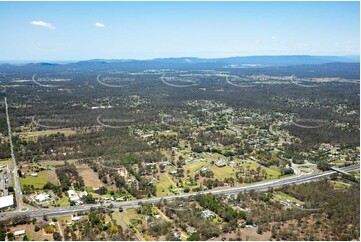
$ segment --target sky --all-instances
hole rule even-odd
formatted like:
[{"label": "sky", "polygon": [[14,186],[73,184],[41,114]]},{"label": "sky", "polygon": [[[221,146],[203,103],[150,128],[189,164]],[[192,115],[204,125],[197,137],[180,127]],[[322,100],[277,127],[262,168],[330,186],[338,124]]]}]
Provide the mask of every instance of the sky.
[{"label": "sky", "polygon": [[360,2],[0,2],[0,61],[48,60],[124,59],[148,59],[162,57],[204,57],[211,58],[235,56],[268,55],[360,55]]}]

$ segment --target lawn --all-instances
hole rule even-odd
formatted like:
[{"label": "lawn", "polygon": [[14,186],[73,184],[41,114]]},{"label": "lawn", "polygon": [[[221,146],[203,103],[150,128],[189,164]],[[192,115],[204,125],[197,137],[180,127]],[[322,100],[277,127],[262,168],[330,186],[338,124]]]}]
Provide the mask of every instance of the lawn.
[{"label": "lawn", "polygon": [[20,181],[22,189],[26,185],[33,185],[35,189],[42,189],[45,184],[49,181],[53,183],[59,183],[55,172],[54,170],[46,170],[37,173],[38,175],[37,177],[33,177],[29,175],[24,178],[20,178]]},{"label": "lawn", "polygon": [[65,207],[70,206],[70,204],[67,196],[66,195],[62,195],[64,196],[60,199],[59,203],[61,207]]}]

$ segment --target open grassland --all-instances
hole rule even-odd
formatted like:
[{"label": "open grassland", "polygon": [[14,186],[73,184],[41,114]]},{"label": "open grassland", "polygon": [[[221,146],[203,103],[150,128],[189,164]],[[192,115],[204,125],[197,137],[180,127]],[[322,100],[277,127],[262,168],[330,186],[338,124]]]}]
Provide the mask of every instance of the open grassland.
[{"label": "open grassland", "polygon": [[159,180],[155,180],[157,181],[156,187],[157,185],[157,196],[161,196],[170,195],[172,194],[170,190],[169,191],[169,187],[173,185],[174,186],[172,182],[169,178],[166,173],[161,173],[159,176]]},{"label": "open grassland", "polygon": [[[46,234],[43,229],[42,229],[37,232],[35,232],[35,225],[31,224],[23,224],[25,225],[20,225],[12,226],[10,229],[11,232],[13,232],[21,230],[25,230],[25,234],[28,238],[31,242],[31,240],[40,241],[49,240],[49,241],[53,240],[53,235],[51,234]],[[15,238],[16,241],[22,241],[23,236],[20,236]]]},{"label": "open grassland", "polygon": [[91,168],[85,165],[81,165],[83,166],[78,166],[77,168],[79,175],[83,178],[85,186],[85,187],[94,188],[98,188],[104,186],[104,185],[99,179],[98,174],[94,172]]},{"label": "open grassland", "polygon": [[[59,166],[63,166],[65,161],[63,160],[44,160],[46,161],[41,161],[40,163],[43,167],[47,167],[49,166],[51,168],[55,168]],[[77,160],[75,159],[70,159],[72,160],[68,160],[66,161],[70,164],[77,162]]]},{"label": "open grassland", "polygon": [[72,128],[63,128],[61,129],[52,129],[37,131],[30,131],[22,132],[19,136],[21,139],[29,141],[37,141],[38,137],[41,136],[56,134],[61,133],[67,136],[71,135],[76,134],[76,131],[71,129]]},{"label": "open grassland", "polygon": [[37,177],[33,177],[29,175],[28,175],[24,178],[20,178],[20,181],[22,189],[23,189],[25,185],[33,185],[35,189],[42,189],[43,187],[47,182],[58,183],[58,180],[56,175],[55,170],[46,170],[37,173],[38,175]]},{"label": "open grassland", "polygon": [[215,178],[222,180],[226,178],[230,178],[231,177],[236,178],[235,174],[235,170],[234,169],[228,166],[220,167],[215,166],[217,165],[212,165],[207,168],[213,172],[214,172]]}]

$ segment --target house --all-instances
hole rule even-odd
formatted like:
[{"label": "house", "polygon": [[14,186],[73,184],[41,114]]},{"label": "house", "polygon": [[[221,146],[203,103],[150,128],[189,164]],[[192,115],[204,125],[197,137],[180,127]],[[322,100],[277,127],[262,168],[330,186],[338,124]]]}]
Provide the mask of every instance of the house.
[{"label": "house", "polygon": [[80,198],[84,197],[82,196],[87,196],[88,195],[87,191],[82,191],[78,192],[79,199]]},{"label": "house", "polygon": [[203,169],[202,167],[200,171],[203,172],[207,171],[209,169],[207,167],[203,167]]},{"label": "house", "polygon": [[18,236],[24,235],[25,234],[25,230],[17,230],[19,231],[15,231],[14,234],[15,237]]},{"label": "house", "polygon": [[70,201],[74,202],[78,202],[80,199],[76,192],[73,190],[69,190],[67,191],[68,195],[68,196],[70,200]]},{"label": "house", "polygon": [[216,215],[215,214],[215,213],[209,210],[205,210],[203,211],[202,212],[202,216],[205,218],[210,218]]},{"label": "house", "polygon": [[224,167],[226,164],[224,160],[220,160],[222,161],[218,161],[214,164],[219,167]]},{"label": "house", "polygon": [[5,181],[7,187],[12,187],[12,177],[11,172],[8,171],[5,176],[6,176]]},{"label": "house", "polygon": [[246,221],[243,219],[239,219],[237,222],[238,227],[241,227],[246,225]]},{"label": "house", "polygon": [[72,216],[72,221],[79,221],[80,219],[80,217],[78,216]]},{"label": "house", "polygon": [[42,193],[38,195],[34,198],[39,202],[43,202],[49,199],[50,195],[49,197],[49,194]]},{"label": "house", "polygon": [[177,240],[181,240],[181,235],[179,233],[175,232],[174,231],[174,236]]},{"label": "house", "polygon": [[6,196],[0,197],[0,210],[4,210],[11,207],[14,207],[14,199],[13,195],[10,195]]},{"label": "house", "polygon": [[172,175],[176,175],[177,173],[177,171],[173,170],[175,171],[172,171],[168,172]]},{"label": "house", "polygon": [[198,231],[193,227],[188,227],[187,229],[187,233],[190,235]]}]

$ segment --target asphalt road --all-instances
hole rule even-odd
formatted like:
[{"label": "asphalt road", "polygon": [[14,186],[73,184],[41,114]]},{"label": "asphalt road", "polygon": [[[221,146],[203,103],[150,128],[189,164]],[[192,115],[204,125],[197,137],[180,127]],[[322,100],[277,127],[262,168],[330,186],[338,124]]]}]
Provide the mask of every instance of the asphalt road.
[{"label": "asphalt road", "polygon": [[6,113],[6,117],[7,121],[9,138],[11,153],[11,158],[13,165],[13,169],[14,185],[15,195],[17,203],[17,210],[19,210],[21,209],[22,201],[22,194],[19,179],[17,171],[17,166],[15,158],[13,144],[12,139],[12,135],[10,121],[8,111],[7,97],[4,98]]},{"label": "asphalt road", "polygon": [[[222,194],[233,194],[244,191],[255,190],[257,191],[266,190],[269,188],[274,188],[281,187],[285,185],[306,183],[315,180],[325,178],[331,175],[337,173],[334,171],[329,171],[321,173],[301,176],[295,176],[257,184],[240,187],[231,188],[215,190],[210,190],[203,193]],[[63,207],[44,209],[35,210],[22,212],[16,211],[8,212],[4,213],[0,213],[0,218],[1,220],[13,217],[20,214],[24,215],[28,215],[33,218],[34,217],[41,217],[45,215],[50,216],[55,216],[74,213],[84,211],[88,211],[92,208],[107,207],[109,204],[102,205],[98,204],[92,205],[83,205],[79,206]],[[163,199],[170,200],[177,198],[185,198],[199,194],[200,193],[187,193],[185,194],[175,195],[171,196],[155,198],[143,199],[120,202],[112,202],[114,208],[121,206],[125,209],[132,208],[139,206],[140,202],[144,203],[149,202],[154,203],[159,201]],[[341,168],[341,170],[346,171],[360,170],[360,164],[351,166]]]}]

